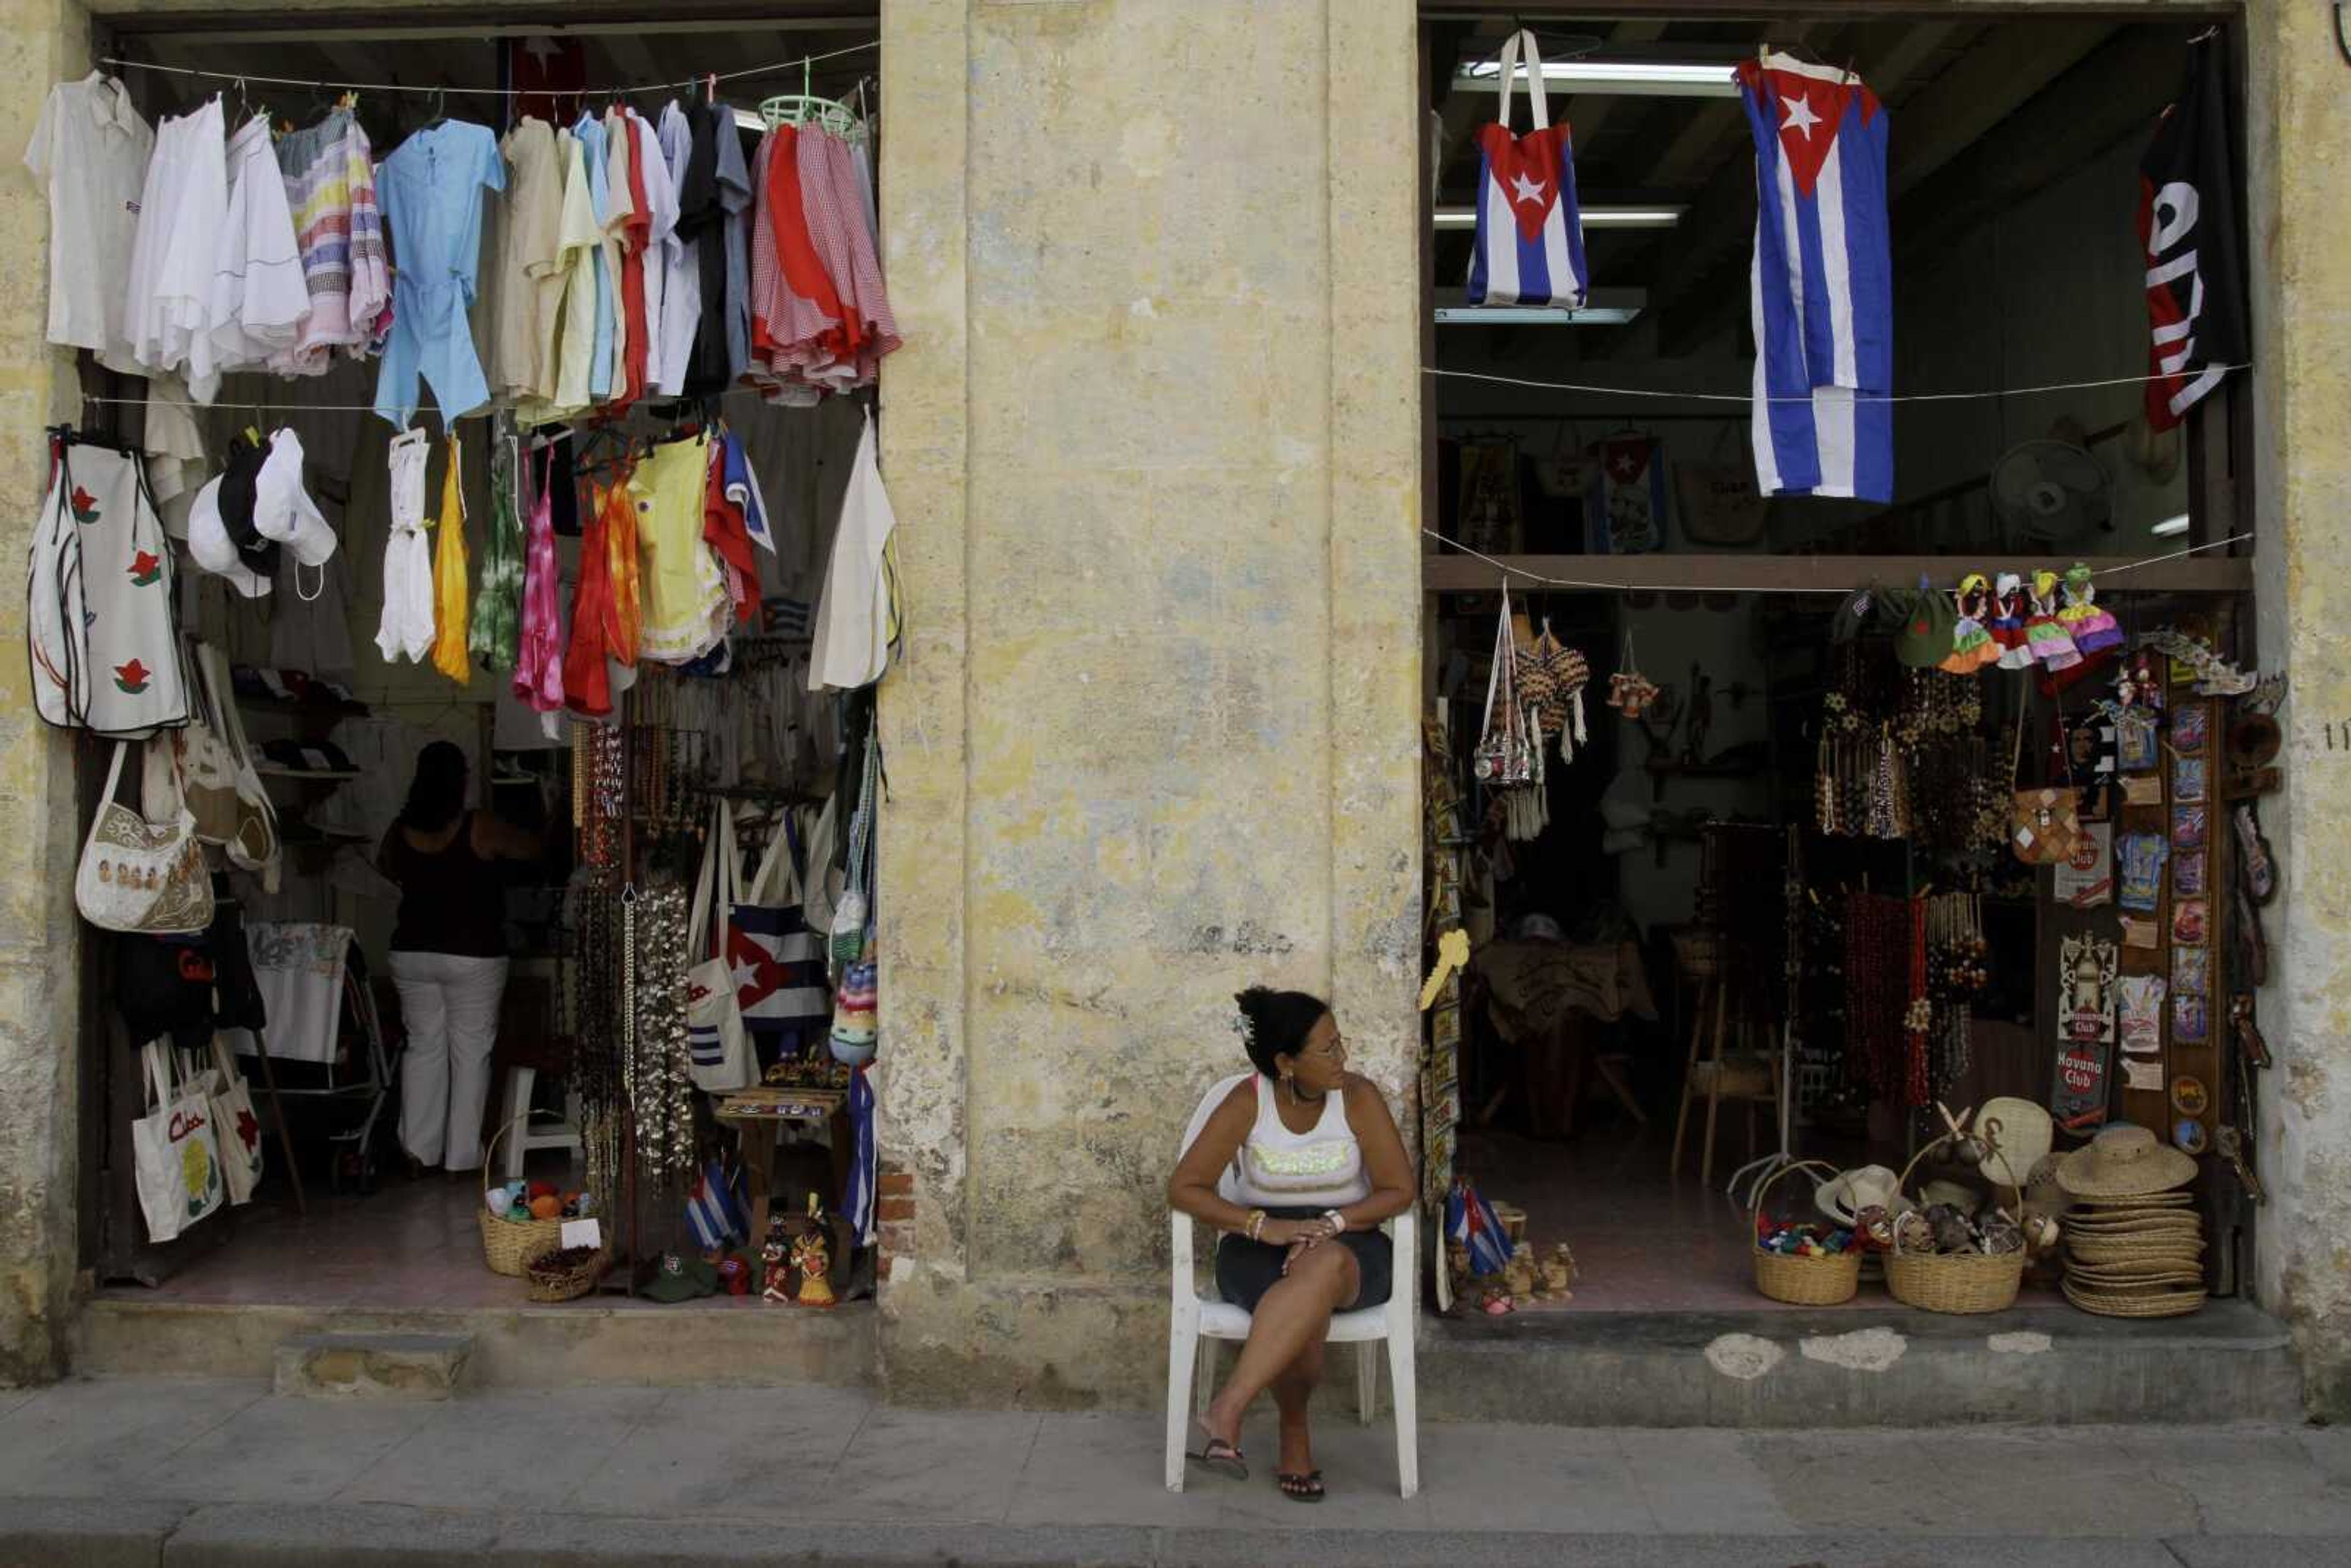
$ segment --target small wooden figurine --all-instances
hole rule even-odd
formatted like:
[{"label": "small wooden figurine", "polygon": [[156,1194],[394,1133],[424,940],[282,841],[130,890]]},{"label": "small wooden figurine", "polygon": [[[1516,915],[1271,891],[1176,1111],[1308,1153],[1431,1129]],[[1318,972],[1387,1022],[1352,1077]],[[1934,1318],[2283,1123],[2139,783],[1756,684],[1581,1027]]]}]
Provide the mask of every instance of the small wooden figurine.
[{"label": "small wooden figurine", "polygon": [[830,1255],[826,1239],[828,1228],[818,1195],[812,1191],[809,1196],[807,1229],[791,1244],[791,1262],[799,1274],[798,1304],[830,1308],[837,1303],[829,1281]]},{"label": "small wooden figurine", "polygon": [[789,1303],[792,1299],[789,1287],[788,1248],[783,1217],[779,1216],[770,1219],[767,1239],[761,1249],[761,1258],[765,1266],[762,1296],[764,1301]]},{"label": "small wooden figurine", "polygon": [[1531,1243],[1520,1241],[1516,1246],[1504,1272],[1504,1284],[1515,1305],[1522,1307],[1531,1302],[1535,1296],[1536,1265]]},{"label": "small wooden figurine", "polygon": [[1541,1270],[1545,1300],[1567,1301],[1573,1299],[1571,1286],[1577,1273],[1572,1252],[1567,1243],[1557,1243],[1551,1255],[1542,1262]]}]

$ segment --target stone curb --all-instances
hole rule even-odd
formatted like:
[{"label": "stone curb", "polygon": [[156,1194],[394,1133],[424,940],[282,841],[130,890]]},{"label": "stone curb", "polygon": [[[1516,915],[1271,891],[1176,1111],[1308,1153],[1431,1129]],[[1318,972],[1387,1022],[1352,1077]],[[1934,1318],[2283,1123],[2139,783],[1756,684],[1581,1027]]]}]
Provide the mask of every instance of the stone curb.
[{"label": "stone curb", "polygon": [[764,1563],[969,1564],[976,1568],[1226,1568],[1275,1557],[1292,1568],[1386,1568],[1452,1561],[1495,1568],[2271,1568],[2281,1562],[2344,1561],[2351,1552],[2346,1537],[2231,1536],[2047,1538],[1851,1533],[1809,1535],[1603,1534],[1322,1529],[1208,1529],[840,1523],[762,1521],[614,1519],[576,1514],[455,1513],[390,1505],[182,1504],[100,1500],[0,1500],[0,1568],[310,1568],[324,1562],[348,1568],[717,1568]]}]

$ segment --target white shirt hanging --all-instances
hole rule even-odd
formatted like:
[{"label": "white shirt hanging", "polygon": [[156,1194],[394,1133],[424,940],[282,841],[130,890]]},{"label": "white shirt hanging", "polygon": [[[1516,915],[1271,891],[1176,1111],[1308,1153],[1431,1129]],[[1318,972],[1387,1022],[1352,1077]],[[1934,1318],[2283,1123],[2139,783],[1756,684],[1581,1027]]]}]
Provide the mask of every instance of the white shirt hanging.
[{"label": "white shirt hanging", "polygon": [[241,127],[228,145],[225,161],[229,183],[227,202],[218,236],[209,301],[210,333],[223,371],[258,366],[298,343],[310,313],[309,295],[282,174],[277,162],[266,118],[256,115]]},{"label": "white shirt hanging", "polygon": [[840,519],[815,625],[808,687],[849,690],[872,685],[884,674],[898,630],[893,572],[887,552],[896,520],[877,465],[875,429],[868,409]]},{"label": "white shirt hanging", "polygon": [[159,129],[142,191],[125,294],[124,319],[133,361],[147,372],[185,369],[191,399],[208,405],[217,392],[220,372],[210,330],[214,277],[227,205],[225,120],[217,96],[186,116],[166,119]]},{"label": "white shirt hanging", "polygon": [[87,78],[51,88],[24,157],[25,165],[46,184],[50,214],[47,341],[93,350],[101,364],[123,373],[138,373],[124,316],[130,263],[147,167],[156,141],[153,131],[132,107],[121,82],[94,71]]}]

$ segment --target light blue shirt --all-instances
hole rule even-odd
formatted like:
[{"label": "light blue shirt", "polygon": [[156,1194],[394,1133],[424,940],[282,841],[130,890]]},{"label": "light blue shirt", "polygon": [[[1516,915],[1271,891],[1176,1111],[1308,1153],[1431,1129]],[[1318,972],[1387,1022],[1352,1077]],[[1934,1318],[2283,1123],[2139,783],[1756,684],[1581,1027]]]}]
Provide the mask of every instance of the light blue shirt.
[{"label": "light blue shirt", "polygon": [[[592,398],[602,402],[611,394],[614,365],[615,281],[610,275],[605,253],[600,246],[591,255],[596,290],[596,311],[589,388]],[[606,128],[599,117],[585,113],[572,130],[585,156],[593,215],[600,231],[606,228],[611,217],[607,161],[609,152]]]}]

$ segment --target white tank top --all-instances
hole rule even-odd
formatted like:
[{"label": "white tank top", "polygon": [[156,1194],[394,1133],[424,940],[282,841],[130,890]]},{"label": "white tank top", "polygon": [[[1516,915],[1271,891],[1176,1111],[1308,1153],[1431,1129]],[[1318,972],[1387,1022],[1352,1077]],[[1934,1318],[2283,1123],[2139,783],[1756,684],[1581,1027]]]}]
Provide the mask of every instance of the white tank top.
[{"label": "white tank top", "polygon": [[1260,1073],[1253,1075],[1258,1116],[1238,1155],[1238,1190],[1236,1201],[1249,1207],[1330,1208],[1348,1207],[1367,1197],[1372,1188],[1359,1142],[1349,1124],[1343,1089],[1330,1091],[1316,1125],[1306,1134],[1292,1133],[1280,1120],[1272,1082]]}]

